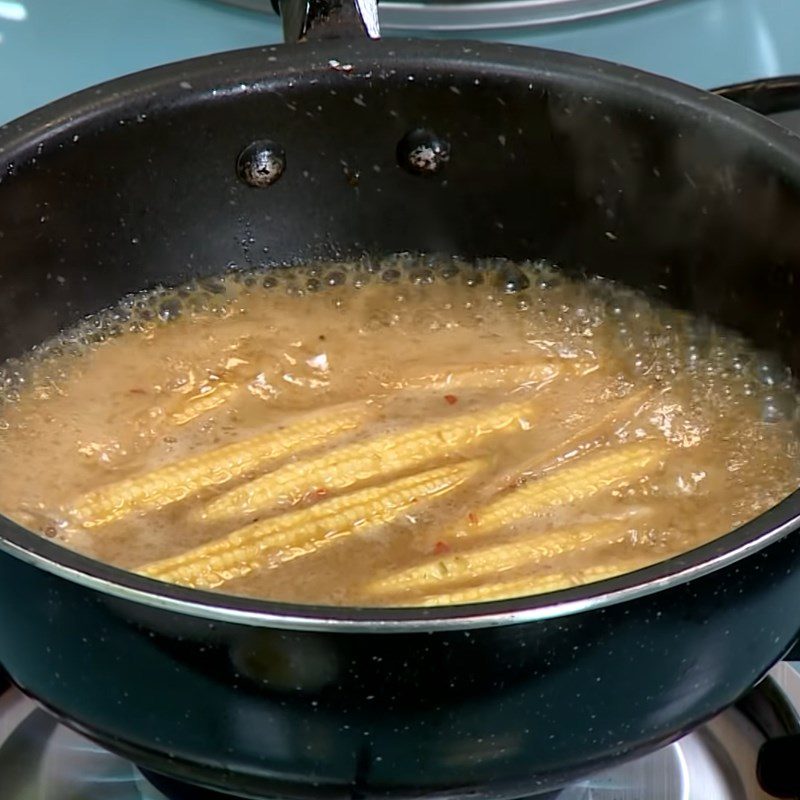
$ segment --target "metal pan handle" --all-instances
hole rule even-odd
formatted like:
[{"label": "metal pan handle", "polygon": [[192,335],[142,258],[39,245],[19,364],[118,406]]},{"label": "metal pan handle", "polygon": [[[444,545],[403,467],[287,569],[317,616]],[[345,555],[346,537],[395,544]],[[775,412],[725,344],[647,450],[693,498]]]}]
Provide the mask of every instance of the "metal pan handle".
[{"label": "metal pan handle", "polygon": [[362,38],[366,36],[373,39],[381,38],[378,17],[378,0],[271,0],[275,11],[281,16],[284,39],[287,43],[305,40],[339,38]]},{"label": "metal pan handle", "polygon": [[759,113],[769,116],[779,113],[800,110],[800,75],[792,75],[760,80],[723,87],[713,90],[713,93],[735,102]]}]

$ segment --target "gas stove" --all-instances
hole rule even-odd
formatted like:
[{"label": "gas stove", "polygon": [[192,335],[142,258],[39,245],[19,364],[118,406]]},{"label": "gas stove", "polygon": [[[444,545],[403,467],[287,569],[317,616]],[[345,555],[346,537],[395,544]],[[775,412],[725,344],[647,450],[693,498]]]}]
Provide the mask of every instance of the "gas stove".
[{"label": "gas stove", "polygon": [[[492,40],[564,50],[625,63],[707,88],[783,74],[800,73],[800,53],[795,36],[800,27],[799,0],[383,0],[380,10],[384,35],[440,36]],[[140,69],[213,52],[280,42],[281,25],[268,0],[105,0],[0,0],[0,124],[72,91]]]},{"label": "gas stove", "polygon": [[[737,705],[668,747],[622,766],[605,771],[548,796],[546,800],[769,800],[772,796],[759,786],[756,767],[760,749],[765,742],[800,731],[800,673],[787,664],[780,664]],[[104,750],[56,721],[14,688],[7,686],[0,696],[0,783],[4,800],[208,800],[204,792],[173,786],[166,787],[156,779],[148,779],[134,765]],[[763,784],[781,777],[761,774]],[[155,782],[168,793],[156,789]]]}]

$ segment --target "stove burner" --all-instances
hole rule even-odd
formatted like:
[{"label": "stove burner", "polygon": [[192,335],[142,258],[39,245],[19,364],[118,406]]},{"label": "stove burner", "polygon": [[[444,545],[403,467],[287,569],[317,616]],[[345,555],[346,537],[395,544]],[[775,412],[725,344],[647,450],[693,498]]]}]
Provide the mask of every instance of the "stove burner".
[{"label": "stove burner", "polygon": [[[797,711],[800,707],[800,675],[790,666],[782,664],[735,707],[670,746],[632,762],[601,773],[547,796],[547,800],[767,800],[771,798],[759,787],[756,775],[757,752],[766,739],[798,732]],[[68,800],[75,797],[96,800],[238,800],[231,795],[184,786],[162,776],[141,772],[129,762],[108,752],[61,725],[13,688],[4,692],[0,684],[0,800]]]}]

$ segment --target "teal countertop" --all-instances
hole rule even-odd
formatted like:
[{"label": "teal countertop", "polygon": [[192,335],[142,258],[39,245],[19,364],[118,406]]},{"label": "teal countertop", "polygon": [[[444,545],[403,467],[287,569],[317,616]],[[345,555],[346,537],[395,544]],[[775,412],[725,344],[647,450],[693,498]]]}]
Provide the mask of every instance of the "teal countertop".
[{"label": "teal countertop", "polygon": [[[236,9],[208,0],[0,0],[0,124],[52,100],[92,84],[144,68],[197,55],[281,41],[280,26],[276,16]],[[460,38],[484,38],[577,52],[626,63],[708,88],[733,82],[788,73],[800,73],[800,0],[667,0],[652,7],[583,22],[460,35]]]}]

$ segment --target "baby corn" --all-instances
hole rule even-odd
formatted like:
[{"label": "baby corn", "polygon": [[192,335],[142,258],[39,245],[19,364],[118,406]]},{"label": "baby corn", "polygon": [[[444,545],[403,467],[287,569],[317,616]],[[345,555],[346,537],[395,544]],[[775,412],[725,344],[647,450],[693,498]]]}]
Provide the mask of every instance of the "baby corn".
[{"label": "baby corn", "polygon": [[180,408],[172,412],[168,418],[174,425],[182,426],[207,413],[225,404],[236,392],[239,388],[234,384],[223,382],[218,382],[211,384],[207,384],[201,392],[187,399]]},{"label": "baby corn", "polygon": [[461,367],[446,371],[415,377],[397,384],[395,388],[403,389],[422,388],[433,390],[482,389],[505,385],[516,387],[521,385],[541,383],[549,381],[556,377],[560,371],[559,365],[555,363],[542,362],[530,364],[492,365]]},{"label": "baby corn", "polygon": [[196,588],[216,588],[225,582],[245,575],[260,567],[268,560],[277,564],[293,559],[361,529],[389,523],[418,501],[438,497],[474,476],[483,465],[479,459],[443,467],[400,479],[386,485],[368,488],[329,500],[310,507],[249,525],[223,538],[178,556],[151,564],[138,570],[143,575]]},{"label": "baby corn", "polygon": [[426,596],[421,602],[412,603],[427,606],[441,606],[493,601],[557,591],[572,587],[601,581],[645,566],[644,561],[631,564],[601,565],[570,573],[557,573],[465,588],[445,593]]},{"label": "baby corn", "polygon": [[645,441],[615,447],[584,456],[561,467],[545,472],[542,476],[508,492],[497,500],[469,515],[466,529],[469,534],[491,532],[511,523],[553,508],[589,499],[603,490],[624,486],[658,463],[663,454],[665,445],[660,441]]},{"label": "baby corn", "polygon": [[369,583],[366,590],[372,593],[391,592],[402,589],[429,589],[437,585],[468,579],[479,578],[496,573],[537,563],[579,549],[588,544],[600,541],[606,543],[620,538],[624,532],[624,525],[618,519],[560,529],[533,535],[524,539],[478,548],[429,561]]},{"label": "baby corn", "polygon": [[451,457],[483,436],[528,426],[527,418],[535,407],[531,400],[525,402],[507,403],[479,412],[472,412],[404,431],[385,434],[366,441],[354,443],[305,461],[287,464],[268,474],[224,494],[210,503],[202,516],[203,520],[218,521],[245,514],[254,514],[274,508],[281,500],[296,501],[309,491],[329,491],[340,490],[377,477],[388,476]]},{"label": "baby corn", "polygon": [[168,465],[146,474],[119,481],[83,495],[67,511],[68,517],[86,528],[100,526],[137,512],[158,510],[183,500],[204,489],[222,484],[260,468],[281,457],[308,450],[356,427],[367,417],[369,410],[366,405],[349,403],[309,415],[245,441],[236,443]]},{"label": "baby corn", "polygon": [[507,470],[494,479],[482,490],[481,494],[488,497],[518,482],[522,481],[560,456],[565,457],[574,457],[581,450],[585,450],[597,442],[598,437],[612,425],[618,430],[620,426],[639,416],[642,410],[653,397],[653,392],[647,389],[635,392],[614,403],[608,411],[553,448],[543,453],[538,453],[523,463],[515,466],[512,471]]}]

